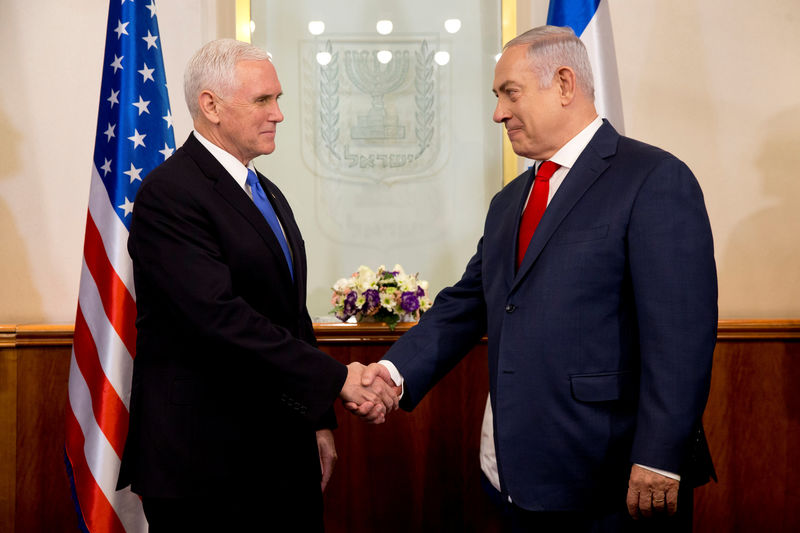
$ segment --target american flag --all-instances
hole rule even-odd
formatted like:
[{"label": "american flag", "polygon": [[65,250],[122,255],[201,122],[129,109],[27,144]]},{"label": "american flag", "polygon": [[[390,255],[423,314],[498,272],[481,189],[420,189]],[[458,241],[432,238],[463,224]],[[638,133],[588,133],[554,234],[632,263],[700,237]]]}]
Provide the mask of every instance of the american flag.
[{"label": "american flag", "polygon": [[175,144],[154,1],[110,0],[100,98],[77,312],[69,381],[69,400],[66,415],[65,457],[81,528],[89,532],[119,532],[148,531],[140,499],[128,489],[115,491],[128,425],[128,411],[136,335],[135,323],[136,311],[131,262],[126,247],[134,199],[143,177],[174,152]]}]

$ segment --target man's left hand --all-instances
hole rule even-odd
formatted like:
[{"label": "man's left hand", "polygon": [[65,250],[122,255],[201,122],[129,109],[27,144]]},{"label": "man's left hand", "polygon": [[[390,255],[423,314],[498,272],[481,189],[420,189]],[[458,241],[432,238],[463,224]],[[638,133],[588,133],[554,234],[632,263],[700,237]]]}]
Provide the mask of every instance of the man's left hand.
[{"label": "man's left hand", "polygon": [[629,513],[635,520],[642,516],[649,517],[656,513],[661,513],[665,511],[671,516],[677,511],[679,481],[668,477],[634,464],[632,467],[627,495],[627,505]]},{"label": "man's left hand", "polygon": [[316,437],[319,455],[320,465],[322,473],[321,488],[322,492],[324,492],[332,474],[334,466],[338,458],[335,446],[334,437],[332,431],[328,429],[324,429],[316,432]]}]

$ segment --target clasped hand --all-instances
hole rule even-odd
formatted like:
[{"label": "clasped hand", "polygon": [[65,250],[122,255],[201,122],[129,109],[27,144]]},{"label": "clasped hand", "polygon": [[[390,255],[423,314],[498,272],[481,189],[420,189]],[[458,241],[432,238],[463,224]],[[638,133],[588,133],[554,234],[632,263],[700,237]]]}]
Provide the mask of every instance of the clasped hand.
[{"label": "clasped hand", "polygon": [[382,365],[373,363],[367,367],[360,363],[356,362],[347,365],[348,374],[340,395],[346,409],[360,417],[368,423],[377,424],[384,423],[387,414],[398,408],[399,401],[400,387],[395,387],[388,370]]}]

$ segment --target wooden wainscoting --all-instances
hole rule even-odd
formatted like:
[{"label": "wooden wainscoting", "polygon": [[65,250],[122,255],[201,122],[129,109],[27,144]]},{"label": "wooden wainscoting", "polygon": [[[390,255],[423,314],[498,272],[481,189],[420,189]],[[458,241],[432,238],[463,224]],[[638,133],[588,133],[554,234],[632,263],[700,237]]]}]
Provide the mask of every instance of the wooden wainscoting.
[{"label": "wooden wainscoting", "polygon": [[[326,495],[326,523],[328,532],[417,531],[497,531],[497,518],[482,492],[477,458],[480,426],[487,390],[486,345],[478,345],[421,403],[413,413],[398,413],[384,426],[366,426],[337,407],[340,423],[336,436],[340,459]],[[719,480],[695,491],[695,531],[754,531],[787,532],[800,530],[800,496],[795,481],[800,475],[800,320],[775,321],[721,321],[705,424]],[[64,422],[72,336],[72,326],[0,326],[0,532],[69,532],[78,531],[63,460]],[[321,348],[342,363],[376,361],[408,326],[402,324],[394,333],[381,325],[317,324],[316,329]]]},{"label": "wooden wainscoting", "polygon": [[78,524],[71,498],[64,462],[65,411],[73,329],[72,326],[0,326],[0,532],[78,532]]},{"label": "wooden wainscoting", "polygon": [[695,491],[695,531],[746,532],[800,532],[800,491],[797,486],[800,475],[800,321],[721,321],[715,354],[710,395],[703,419],[719,480]]},{"label": "wooden wainscoting", "polygon": [[[325,496],[326,531],[330,533],[456,531],[497,531],[498,517],[481,490],[481,476],[478,458],[482,417],[488,392],[487,346],[483,341],[424,398],[411,414],[401,411],[391,414],[387,423],[379,426],[367,425],[346,412],[338,402],[336,407],[339,424],[336,434],[339,461]],[[377,361],[409,326],[402,323],[393,334],[383,326],[366,325],[358,326],[320,324],[315,328],[320,348],[342,363]]]}]

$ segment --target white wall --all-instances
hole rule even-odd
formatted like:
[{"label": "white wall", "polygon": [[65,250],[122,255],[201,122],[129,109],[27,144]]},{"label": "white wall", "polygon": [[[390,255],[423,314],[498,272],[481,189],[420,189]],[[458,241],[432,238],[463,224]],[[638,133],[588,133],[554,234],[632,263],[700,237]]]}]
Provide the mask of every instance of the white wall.
[{"label": "white wall", "polygon": [[[720,282],[720,308],[722,317],[800,317],[800,210],[793,203],[800,195],[800,72],[798,68],[800,1],[782,0],[755,3],[745,0],[610,0],[617,49],[627,134],[671,151],[691,165],[703,187],[715,235]],[[97,108],[107,8],[106,2],[79,0],[69,2],[17,0],[1,0],[0,9],[0,323],[71,323],[74,319]],[[202,43],[219,35],[219,13],[233,10],[221,0],[163,0],[159,4],[159,23],[178,143],[183,141],[191,126],[179,91],[184,62]],[[545,21],[547,0],[533,0],[520,10],[521,30]]]},{"label": "white wall", "polygon": [[[108,4],[95,0],[54,1],[2,0],[0,4],[0,177],[0,323],[72,323],[75,314],[90,173],[98,106]],[[192,127],[182,94],[182,71],[190,55],[205,42],[217,36],[217,2],[210,0],[164,0],[158,4],[160,39],[165,64],[177,142],[182,143]]]}]

